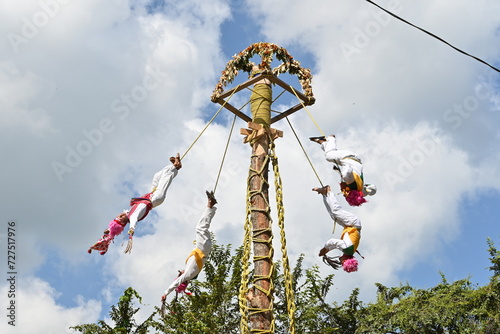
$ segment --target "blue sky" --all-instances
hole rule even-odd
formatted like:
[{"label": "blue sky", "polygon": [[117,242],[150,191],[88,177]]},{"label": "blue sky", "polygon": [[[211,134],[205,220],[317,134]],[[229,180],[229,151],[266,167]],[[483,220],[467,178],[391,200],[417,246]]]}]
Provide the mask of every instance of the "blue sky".
[{"label": "blue sky", "polygon": [[[376,283],[394,286],[407,282],[414,287],[428,288],[440,282],[440,271],[451,281],[471,276],[472,283],[486,284],[490,276],[486,237],[498,242],[499,165],[500,75],[493,70],[381,12],[365,1],[210,1],[88,1],[80,3],[58,0],[5,1],[0,4],[0,105],[0,153],[2,157],[0,231],[2,268],[6,268],[7,222],[16,221],[17,247],[17,327],[0,322],[2,333],[72,333],[68,326],[104,319],[125,288],[133,285],[146,303],[138,318],[149,315],[191,250],[195,225],[204,208],[204,190],[213,187],[233,116],[225,109],[185,157],[184,166],[170,188],[166,201],[138,225],[132,254],[123,254],[123,238],[119,237],[105,256],[85,253],[115,215],[127,207],[128,198],[148,192],[152,175],[166,164],[169,156],[185,152],[218,108],[209,98],[228,59],[254,42],[272,42],[286,48],[302,65],[312,70],[316,103],[308,108],[324,133],[336,133],[340,146],[357,152],[364,161],[365,180],[378,186],[378,193],[360,208],[352,209],[363,222],[360,270],[354,274],[336,272],[330,300],[342,302],[357,286],[365,303],[374,300]],[[286,121],[272,125],[285,133],[276,143],[284,189],[288,252],[292,262],[303,252],[306,266],[319,265],[325,275],[331,272],[316,255],[330,234],[332,225],[321,200],[311,189],[319,185]],[[500,64],[498,2],[489,0],[430,1],[381,0],[377,3],[499,68]],[[220,205],[212,226],[219,243],[240,246],[243,234],[245,184],[250,151],[238,131],[247,124],[237,121],[217,194]],[[303,109],[289,118],[324,184],[335,186],[339,181],[317,145],[306,139],[320,132]],[[283,110],[298,102],[284,97],[272,109]],[[235,107],[247,102],[244,94],[233,99]],[[283,76],[283,80],[299,89],[295,77]],[[9,288],[4,280],[0,285],[0,293],[5,296]],[[246,80],[246,74],[240,72],[237,82]],[[282,256],[276,243],[276,259]]]}]

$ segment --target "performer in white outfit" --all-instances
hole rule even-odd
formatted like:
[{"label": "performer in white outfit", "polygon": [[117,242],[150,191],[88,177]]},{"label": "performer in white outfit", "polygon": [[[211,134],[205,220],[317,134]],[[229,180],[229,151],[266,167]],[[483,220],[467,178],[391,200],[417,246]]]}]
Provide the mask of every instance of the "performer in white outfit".
[{"label": "performer in white outfit", "polygon": [[179,155],[178,153],[175,158],[171,156],[170,160],[173,164],[166,166],[155,174],[152,181],[151,192],[139,198],[132,198],[130,203],[131,209],[127,211],[130,222],[130,227],[129,234],[133,235],[137,222],[145,218],[151,209],[156,207],[163,203],[166,197],[166,193],[172,181],[175,177],[182,166]]},{"label": "performer in white outfit", "polygon": [[318,256],[323,256],[330,251],[334,249],[340,250],[343,254],[339,259],[344,270],[348,272],[357,271],[357,261],[353,256],[359,245],[360,240],[361,222],[356,215],[342,208],[331,191],[329,185],[322,188],[314,188],[313,190],[323,195],[323,201],[330,216],[335,222],[344,228],[340,239],[332,238],[328,240],[320,251]]},{"label": "performer in white outfit", "polygon": [[334,169],[339,173],[341,178],[340,187],[348,203],[352,206],[358,206],[366,202],[365,195],[374,195],[377,189],[374,185],[364,184],[363,169],[363,165],[360,158],[353,152],[348,150],[338,150],[337,147],[336,138],[333,134],[327,137],[310,137],[311,140],[320,144],[322,149],[325,153],[325,159],[334,164]]},{"label": "performer in white outfit", "polygon": [[192,279],[197,277],[211,252],[212,247],[212,243],[209,230],[212,219],[214,217],[217,208],[214,206],[217,202],[212,192],[207,191],[208,203],[204,213],[196,227],[196,247],[189,255],[187,259],[185,268],[177,278],[172,283],[161,297],[162,302],[165,302],[168,295],[182,284],[184,290],[187,286],[187,283]]},{"label": "performer in white outfit", "polygon": [[[179,154],[170,158],[171,165],[166,166],[155,174],[153,178],[151,192],[146,194],[141,197],[131,199],[130,204],[131,208],[118,215],[114,220],[109,223],[108,229],[104,231],[104,234],[99,241],[89,248],[88,253],[94,250],[100,251],[100,254],[103,255],[107,252],[109,245],[117,235],[121,234],[127,223],[130,223],[129,234],[131,238],[134,234],[137,222],[145,218],[151,209],[162,204],[165,199],[168,188],[182,166]],[[131,250],[130,246],[128,252]]]}]

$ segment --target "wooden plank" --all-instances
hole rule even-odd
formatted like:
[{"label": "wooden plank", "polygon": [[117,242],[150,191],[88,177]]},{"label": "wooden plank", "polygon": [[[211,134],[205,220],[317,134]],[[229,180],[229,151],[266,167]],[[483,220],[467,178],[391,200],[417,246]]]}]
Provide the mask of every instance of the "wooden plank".
[{"label": "wooden plank", "polygon": [[251,129],[255,130],[259,130],[263,128],[263,125],[261,124],[256,123],[252,122],[248,122],[247,126]]},{"label": "wooden plank", "polygon": [[249,129],[244,128],[240,128],[240,134],[243,135],[247,135],[247,136],[251,134],[253,131]]},{"label": "wooden plank", "polygon": [[263,74],[250,79],[243,83],[221,94],[217,101],[220,104],[235,114],[243,120],[249,122],[253,119],[240,111],[229,103],[224,100],[226,98],[238,92],[263,79],[264,77],[268,79],[273,83],[278,85],[290,93],[295,96],[295,93],[304,104],[300,103],[293,107],[271,118],[271,124],[280,120],[290,115],[308,105],[312,105],[315,101],[314,97],[309,98],[302,93],[286,83],[277,77],[273,75],[269,75]]},{"label": "wooden plank", "polygon": [[268,79],[272,82],[278,85],[289,92],[293,95],[295,96],[295,92],[299,98],[303,101],[305,105],[311,105],[315,102],[315,98],[310,98],[305,95],[301,92],[297,90],[280,79],[278,77],[274,76],[269,76]]},{"label": "wooden plank", "polygon": [[271,79],[272,75],[258,75],[258,76],[251,78],[245,82],[227,91],[222,93],[219,97],[219,98],[224,99],[230,96],[235,94],[240,91],[261,80],[265,78]]},{"label": "wooden plank", "polygon": [[220,104],[240,118],[245,121],[248,122],[252,121],[252,119],[248,116],[233,106],[229,103],[219,98],[216,102]]},{"label": "wooden plank", "polygon": [[270,131],[273,138],[274,139],[278,138],[278,137],[282,138],[283,136],[283,131],[272,128],[271,127]]},{"label": "wooden plank", "polygon": [[272,124],[286,117],[303,108],[303,106],[302,104],[298,104],[293,107],[271,118],[270,123]]}]

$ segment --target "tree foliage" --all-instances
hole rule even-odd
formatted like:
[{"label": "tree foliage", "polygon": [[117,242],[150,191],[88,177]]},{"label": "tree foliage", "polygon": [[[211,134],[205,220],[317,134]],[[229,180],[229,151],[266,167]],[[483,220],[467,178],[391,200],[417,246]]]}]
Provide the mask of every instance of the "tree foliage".
[{"label": "tree foliage", "polygon": [[241,273],[241,262],[242,250],[238,249],[235,255],[231,255],[231,246],[219,246],[214,242],[211,254],[203,268],[206,280],[202,282],[198,280],[192,281],[188,289],[192,292],[191,296],[176,298],[169,304],[165,313],[155,324],[155,328],[161,333],[198,334],[205,333],[239,333],[239,308],[237,299]]},{"label": "tree foliage", "polygon": [[142,299],[138,293],[133,288],[129,287],[124,292],[123,296],[121,296],[117,306],[112,305],[109,315],[111,320],[116,324],[112,327],[102,320],[99,320],[97,324],[87,324],[75,326],[70,328],[85,334],[127,334],[131,333],[140,334],[144,334],[148,333],[148,329],[153,325],[153,318],[156,314],[156,312],[152,314],[141,324],[137,325],[133,316],[139,311],[140,308],[134,308],[133,303],[135,297],[139,303],[142,303]]},{"label": "tree foliage", "polygon": [[[488,268],[493,274],[488,284],[484,286],[473,285],[468,278],[449,283],[443,274],[441,282],[430,289],[417,289],[406,284],[398,287],[389,287],[376,283],[377,297],[374,303],[363,304],[359,299],[359,289],[354,289],[348,299],[341,304],[327,302],[326,298],[334,282],[334,274],[322,278],[318,267],[303,269],[303,255],[300,256],[293,270],[293,286],[295,297],[295,333],[344,334],[385,334],[392,333],[421,334],[461,333],[488,334],[500,333],[500,253],[488,238],[488,251],[492,266]],[[176,298],[169,304],[166,312],[161,316],[158,308],[141,324],[137,325],[134,316],[139,309],[133,306],[134,298],[142,302],[138,293],[131,288],[126,289],[117,306],[111,306],[110,317],[115,325],[111,326],[101,320],[94,324],[77,325],[71,328],[85,334],[137,333],[169,333],[192,334],[217,333],[231,334],[240,332],[239,325],[240,318],[238,296],[241,274],[241,247],[232,254],[230,246],[219,246],[214,242],[213,250],[204,268],[206,280],[192,282],[189,288],[193,294]],[[276,334],[289,333],[290,320],[288,316],[284,280],[279,262],[273,275],[275,303]]]}]

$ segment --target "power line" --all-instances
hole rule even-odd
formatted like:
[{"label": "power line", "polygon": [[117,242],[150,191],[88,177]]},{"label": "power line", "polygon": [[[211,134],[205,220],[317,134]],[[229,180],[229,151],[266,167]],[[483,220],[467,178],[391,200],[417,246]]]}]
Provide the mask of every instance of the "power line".
[{"label": "power line", "polygon": [[435,38],[449,46],[455,50],[480,62],[488,66],[494,70],[500,73],[500,69],[497,68],[491,65],[485,61],[466,52],[454,46],[443,39],[430,32],[423,29],[411,23],[396,15],[370,0],[364,0],[371,4],[377,7],[383,11],[403,22]]}]

